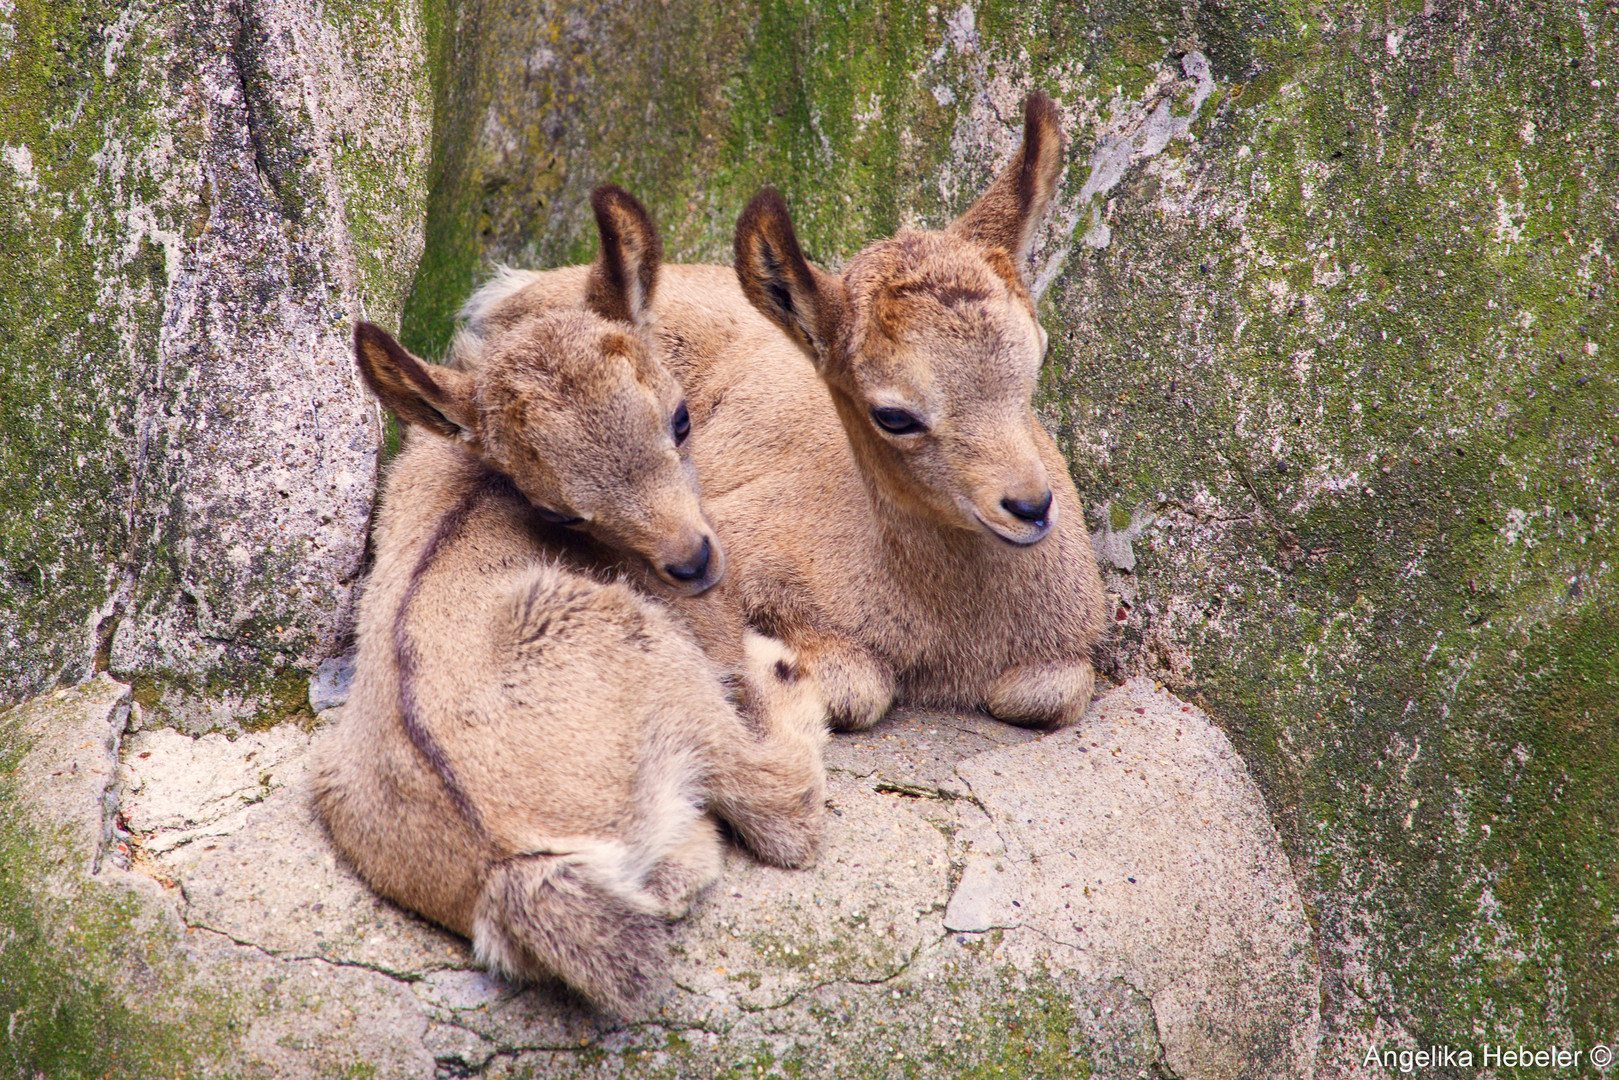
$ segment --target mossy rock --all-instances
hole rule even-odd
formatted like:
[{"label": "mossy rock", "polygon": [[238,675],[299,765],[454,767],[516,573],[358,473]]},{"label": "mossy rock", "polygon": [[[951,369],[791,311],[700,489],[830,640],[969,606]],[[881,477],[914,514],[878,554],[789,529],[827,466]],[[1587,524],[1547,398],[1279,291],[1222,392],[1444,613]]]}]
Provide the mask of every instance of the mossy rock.
[{"label": "mossy rock", "polygon": [[287,690],[343,647],[363,558],[381,437],[379,416],[349,360],[350,321],[358,315],[393,323],[421,249],[431,105],[421,11],[389,0],[323,5],[296,2],[100,5],[52,0],[19,0],[0,13],[0,320],[0,702],[109,670],[140,684],[150,719],[196,730],[281,719],[302,695]]}]

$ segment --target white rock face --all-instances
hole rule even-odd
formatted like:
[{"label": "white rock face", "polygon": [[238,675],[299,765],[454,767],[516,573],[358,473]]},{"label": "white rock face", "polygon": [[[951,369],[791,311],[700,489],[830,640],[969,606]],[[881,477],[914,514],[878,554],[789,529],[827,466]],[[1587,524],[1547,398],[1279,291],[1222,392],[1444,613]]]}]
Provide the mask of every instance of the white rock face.
[{"label": "white rock face", "polygon": [[[808,1076],[843,1076],[856,1069],[955,1075],[1136,1077],[1153,1069],[1189,1079],[1313,1074],[1320,981],[1309,931],[1286,861],[1244,766],[1206,716],[1141,679],[1103,696],[1076,728],[1040,737],[975,716],[907,713],[831,743],[828,834],[820,861],[811,871],[774,870],[733,849],[724,876],[677,929],[671,993],[655,1016],[631,1025],[592,1013],[558,985],[513,989],[475,968],[465,942],[374,896],[336,856],[310,806],[304,733],[287,727],[234,739],[141,731],[118,743],[124,689],[104,679],[82,780],[55,776],[29,790],[35,814],[79,816],[84,845],[102,844],[102,807],[113,804],[131,830],[113,838],[131,857],[110,859],[99,877],[145,896],[180,927],[194,982],[251,987],[254,1020],[229,1038],[235,1059],[269,1076],[309,1076],[358,1046],[389,1064],[386,1075],[707,1076],[768,1061]],[[60,756],[84,731],[55,723],[36,726]]]},{"label": "white rock face", "polygon": [[201,837],[226,835],[240,830],[246,822],[248,808],[286,784],[290,766],[302,771],[301,759],[309,738],[292,725],[283,725],[268,731],[240,736],[234,743],[218,732],[193,739],[167,728],[134,733],[125,743],[120,806],[129,829],[142,836],[143,847],[152,852],[164,852]]}]

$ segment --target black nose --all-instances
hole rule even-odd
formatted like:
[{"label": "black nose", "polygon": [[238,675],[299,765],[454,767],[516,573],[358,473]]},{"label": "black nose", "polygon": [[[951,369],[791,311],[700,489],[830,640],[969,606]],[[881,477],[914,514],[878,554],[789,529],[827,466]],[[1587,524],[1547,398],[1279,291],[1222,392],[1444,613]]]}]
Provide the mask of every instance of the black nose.
[{"label": "black nose", "polygon": [[703,578],[709,567],[712,550],[710,540],[705,536],[701,546],[692,557],[681,563],[666,564],[663,570],[671,577],[680,581],[693,581]]},{"label": "black nose", "polygon": [[1007,512],[1020,519],[1036,525],[1044,525],[1052,502],[1052,493],[1048,490],[1039,501],[1029,501],[1004,498],[1000,504]]}]

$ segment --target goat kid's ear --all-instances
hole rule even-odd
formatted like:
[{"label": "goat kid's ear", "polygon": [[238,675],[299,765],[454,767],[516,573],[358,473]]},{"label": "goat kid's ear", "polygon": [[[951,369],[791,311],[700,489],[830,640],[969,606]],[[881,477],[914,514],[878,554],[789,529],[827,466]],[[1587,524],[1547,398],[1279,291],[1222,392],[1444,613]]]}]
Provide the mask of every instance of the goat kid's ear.
[{"label": "goat kid's ear", "polygon": [[1044,91],[1035,91],[1026,100],[1023,142],[1015,156],[982,197],[950,226],[950,230],[987,249],[1003,249],[1022,272],[1037,227],[1043,219],[1055,194],[1063,163],[1063,137],[1058,109]]},{"label": "goat kid's ear", "polygon": [[470,438],[474,409],[472,377],[464,372],[423,362],[405,349],[387,332],[372,323],[361,321],[355,325],[354,341],[357,364],[368,386],[387,408],[404,422],[421,426],[447,438],[466,440]]},{"label": "goat kid's ear", "polygon": [[641,326],[648,322],[662,259],[661,241],[654,222],[642,204],[622,188],[612,185],[601,185],[592,192],[591,201],[600,236],[600,251],[587,276],[586,305],[605,318]]},{"label": "goat kid's ear", "polygon": [[842,281],[812,266],[802,255],[785,202],[777,191],[765,187],[750,202],[737,222],[735,241],[735,268],[742,290],[753,305],[809,352],[818,369],[823,369],[831,359],[848,313]]}]

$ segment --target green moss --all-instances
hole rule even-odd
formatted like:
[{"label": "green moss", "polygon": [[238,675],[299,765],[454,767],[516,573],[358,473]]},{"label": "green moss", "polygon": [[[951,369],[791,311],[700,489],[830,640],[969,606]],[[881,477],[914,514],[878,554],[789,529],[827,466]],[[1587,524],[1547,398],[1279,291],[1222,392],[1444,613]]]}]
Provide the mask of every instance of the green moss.
[{"label": "green moss", "polygon": [[[292,248],[291,259],[249,244],[232,256],[233,272],[267,299],[278,289],[293,308],[326,306],[341,274],[325,254],[339,229],[351,244],[360,309],[385,320],[400,305],[424,178],[388,144],[397,131],[345,130],[378,110],[354,110],[320,133],[276,63],[289,55],[252,11],[222,24],[177,5],[116,6],[23,0],[6,8],[0,79],[0,303],[0,637],[0,697],[11,699],[82,678],[117,655],[135,667],[171,665],[230,694],[278,654],[320,656],[301,628],[342,601],[342,594],[301,596],[286,587],[312,557],[293,541],[256,556],[250,581],[227,583],[262,626],[202,625],[183,607],[182,590],[196,591],[203,613],[234,569],[199,565],[194,539],[212,528],[195,492],[178,489],[180,463],[206,471],[202,420],[224,422],[235,413],[225,395],[264,393],[265,387],[218,385],[210,324],[219,308],[185,300],[196,279],[195,240],[253,217],[242,200],[259,196],[249,168],[250,195],[220,193],[241,180],[196,88],[234,65],[241,80],[254,165]],[[372,102],[409,102],[426,115],[426,72],[409,63],[411,41],[382,46],[413,31],[415,0],[355,0],[333,7],[323,50]],[[247,300],[225,331],[274,337],[284,329],[285,308]],[[191,638],[125,648],[132,626],[165,627],[190,622]],[[216,643],[230,655],[211,668]]]},{"label": "green moss", "polygon": [[22,0],[8,19],[17,32],[0,67],[0,143],[8,147],[7,161],[0,165],[0,393],[0,617],[17,637],[0,655],[0,696],[14,700],[58,681],[88,676],[94,637],[90,621],[116,582],[116,566],[130,539],[127,511],[134,480],[130,451],[113,433],[131,427],[135,378],[125,350],[155,346],[165,274],[163,251],[149,242],[117,262],[126,306],[122,319],[101,300],[106,256],[84,242],[94,225],[90,204],[100,192],[100,177],[92,156],[97,140],[81,137],[108,120],[107,84],[121,84],[136,131],[142,127],[140,108],[152,88],[102,73],[109,13],[93,5]]},{"label": "green moss", "polygon": [[1027,987],[1003,986],[1004,1000],[1014,1004],[1006,1013],[970,1031],[965,1055],[958,1048],[932,1055],[922,1063],[906,1069],[904,1075],[920,1077],[939,1075],[939,1070],[955,1067],[950,1075],[973,1080],[1007,1077],[1086,1079],[1094,1073],[1091,1053],[1080,1033],[1084,1027],[1073,1009],[1072,998],[1048,979],[1040,978]]},{"label": "green moss", "polygon": [[[1613,1027],[1611,888],[1585,867],[1610,861],[1619,769],[1610,763],[1619,685],[1601,659],[1619,649],[1603,535],[1614,513],[1619,372],[1607,343],[1615,320],[1611,286],[1585,260],[1608,243],[1604,214],[1619,188],[1588,136],[1613,125],[1613,107],[1582,96],[1555,44],[1584,34],[1554,15],[1528,11],[1475,32],[1444,15],[1400,25],[1397,58],[1385,30],[1294,24],[1254,50],[1268,62],[1203,130],[1199,182],[1221,192],[1203,226],[1155,214],[1143,179],[1120,185],[1112,249],[1073,262],[1051,305],[1068,332],[1056,335],[1043,398],[1056,412],[1082,488],[1095,501],[1158,503],[1170,526],[1137,547],[1141,603],[1186,605],[1177,632],[1192,648],[1191,688],[1205,695],[1257,773],[1306,883],[1330,969],[1348,957],[1371,974],[1351,987],[1327,980],[1327,1015],[1394,1016],[1426,1042],[1600,1032]],[[1116,653],[1141,655],[1150,626],[1132,624]],[[1197,488],[1218,499],[1222,521],[1200,517]],[[1092,433],[1111,431],[1104,460]]]}]

